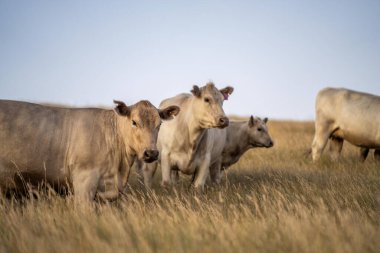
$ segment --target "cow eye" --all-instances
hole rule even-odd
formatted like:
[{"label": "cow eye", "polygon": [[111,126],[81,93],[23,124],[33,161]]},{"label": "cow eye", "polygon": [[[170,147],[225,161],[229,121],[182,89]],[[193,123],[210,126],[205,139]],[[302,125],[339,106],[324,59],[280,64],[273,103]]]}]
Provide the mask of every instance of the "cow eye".
[{"label": "cow eye", "polygon": [[205,98],[204,100],[206,103],[210,103],[210,99],[209,98]]},{"label": "cow eye", "polygon": [[258,128],[258,131],[261,132],[262,130],[262,128]]},{"label": "cow eye", "polygon": [[137,123],[133,120],[132,121],[132,127],[137,127]]}]

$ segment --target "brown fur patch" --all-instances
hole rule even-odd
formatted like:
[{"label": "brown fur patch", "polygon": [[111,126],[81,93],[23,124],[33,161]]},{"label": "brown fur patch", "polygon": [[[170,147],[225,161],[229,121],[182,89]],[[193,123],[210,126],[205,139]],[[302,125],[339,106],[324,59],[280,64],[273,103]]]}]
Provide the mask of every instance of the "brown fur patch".
[{"label": "brown fur patch", "polygon": [[159,125],[161,121],[158,112],[157,108],[150,103],[150,102],[146,100],[142,100],[132,106],[132,109],[133,115],[136,110],[138,112],[137,119],[140,123],[140,125],[148,127],[155,127]]}]

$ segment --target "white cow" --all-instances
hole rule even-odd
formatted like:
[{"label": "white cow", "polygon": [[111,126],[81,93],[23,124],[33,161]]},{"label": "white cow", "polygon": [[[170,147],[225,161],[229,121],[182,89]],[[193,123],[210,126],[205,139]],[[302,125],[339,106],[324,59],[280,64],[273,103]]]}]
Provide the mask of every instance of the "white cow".
[{"label": "white cow", "polygon": [[314,161],[319,159],[322,152],[329,138],[331,139],[330,149],[332,158],[336,159],[339,155],[342,149],[343,141],[345,140],[357,146],[364,148],[372,148],[376,149],[380,148],[380,97],[373,95],[354,91],[346,89],[326,88],[318,93],[316,100],[315,136],[312,145],[312,157]]},{"label": "white cow", "polygon": [[[171,184],[171,170],[178,170],[183,173],[191,175],[195,174],[194,183],[195,188],[202,190],[209,173],[213,140],[213,135],[209,134],[207,129],[214,128],[224,128],[228,126],[229,121],[224,112],[222,107],[223,103],[233,91],[233,87],[228,87],[218,90],[213,83],[209,83],[202,87],[194,86],[191,94],[181,94],[165,100],[160,104],[160,108],[170,105],[175,105],[181,107],[181,113],[171,121],[163,122],[158,135],[157,145],[160,152],[160,156],[159,160],[161,164],[162,176],[162,185],[167,186]],[[157,168],[157,163],[152,164],[144,164],[143,168],[144,180],[147,187],[151,187],[151,180]]]}]

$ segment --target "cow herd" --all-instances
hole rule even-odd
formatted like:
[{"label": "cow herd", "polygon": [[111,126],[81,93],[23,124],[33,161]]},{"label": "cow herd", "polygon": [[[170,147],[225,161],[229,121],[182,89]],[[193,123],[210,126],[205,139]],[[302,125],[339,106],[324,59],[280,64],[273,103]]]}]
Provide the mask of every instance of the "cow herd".
[{"label": "cow herd", "polygon": [[[192,184],[195,189],[202,191],[207,179],[218,184],[225,169],[237,162],[244,153],[251,148],[258,147],[271,148],[274,144],[268,132],[267,118],[262,119],[252,116],[246,121],[230,121],[223,111],[223,104],[233,92],[233,87],[217,89],[213,83],[208,83],[202,87],[194,86],[190,93],[184,93],[162,101],[158,109],[148,101],[142,101],[130,106],[120,101],[114,101],[116,107],[112,110],[96,108],[63,108],[16,101],[0,100],[0,188],[2,192],[12,189],[23,189],[27,183],[35,185],[45,181],[55,188],[72,188],[76,202],[90,202],[96,197],[103,200],[114,200],[125,190],[133,163],[143,177],[146,187],[150,187],[159,163],[162,174],[162,186],[167,187],[178,182],[179,172],[193,176]],[[329,138],[333,158],[338,157],[344,140],[361,147],[362,159],[368,154],[369,149],[375,149],[375,154],[380,156],[380,97],[348,90],[327,88],[321,91],[317,96],[315,125],[316,131],[312,146],[312,159],[318,160]]]}]

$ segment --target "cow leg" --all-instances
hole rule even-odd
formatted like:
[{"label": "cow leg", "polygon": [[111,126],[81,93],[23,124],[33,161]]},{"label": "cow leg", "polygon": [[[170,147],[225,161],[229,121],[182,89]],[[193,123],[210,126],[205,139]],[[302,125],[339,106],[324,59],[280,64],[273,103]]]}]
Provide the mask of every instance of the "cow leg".
[{"label": "cow leg", "polygon": [[365,161],[369,153],[369,149],[367,148],[360,148],[360,159],[363,163]]},{"label": "cow leg", "polygon": [[97,190],[100,177],[98,170],[86,169],[78,170],[78,169],[74,171],[73,172],[73,179],[74,197],[75,201],[77,204],[82,203],[89,203],[94,200],[95,195]]},{"label": "cow leg", "polygon": [[171,180],[173,184],[178,184],[179,180],[179,170],[171,170]]},{"label": "cow leg", "polygon": [[380,161],[380,149],[375,149],[374,154],[374,156],[376,161]]},{"label": "cow leg", "polygon": [[221,167],[221,162],[219,158],[218,161],[211,165],[210,168],[210,174],[211,182],[213,183],[220,184],[222,176]]},{"label": "cow leg", "polygon": [[223,178],[224,176],[227,180],[227,176],[226,169],[228,168],[223,168],[225,169],[221,169],[220,173],[220,177]]},{"label": "cow leg", "polygon": [[319,159],[323,150],[325,147],[329,138],[331,131],[329,130],[328,123],[324,122],[318,123],[320,122],[316,121],[315,134],[314,139],[312,145],[312,157],[313,161],[315,161]]},{"label": "cow leg", "polygon": [[157,162],[147,164],[142,161],[138,159],[135,160],[135,161],[138,174],[139,174],[139,178],[143,180],[146,188],[151,188],[152,184],[152,180],[156,171],[157,167]]},{"label": "cow leg", "polygon": [[171,177],[170,179],[171,173],[171,168],[169,162],[169,157],[167,153],[162,153],[161,156],[161,165],[162,177],[162,181],[161,185],[164,187],[166,187],[170,185],[171,183]]},{"label": "cow leg", "polygon": [[330,153],[331,159],[336,160],[338,159],[342,150],[343,145],[343,141],[345,141],[341,138],[332,136],[330,139]]},{"label": "cow leg", "polygon": [[125,181],[126,183],[126,180],[118,180],[118,176],[111,172],[104,174],[99,180],[96,196],[100,199],[104,201],[112,201],[117,199],[119,195],[119,190],[123,192],[125,186],[123,182]]},{"label": "cow leg", "polygon": [[134,164],[136,168],[139,179],[143,179],[144,177],[143,172],[143,168],[144,164],[143,161],[139,160],[141,159],[135,158],[134,163]]},{"label": "cow leg", "polygon": [[204,159],[197,172],[195,178],[194,182],[194,186],[197,191],[203,191],[204,185],[209,174],[210,168],[209,169],[211,156],[208,152],[208,154],[206,154]]},{"label": "cow leg", "polygon": [[99,190],[97,193],[97,197],[102,200],[105,201],[112,201],[117,199],[119,195],[119,191],[117,186],[114,182],[112,183],[106,183],[105,190],[101,192]]},{"label": "cow leg", "polygon": [[151,188],[152,184],[152,181],[155,173],[157,169],[158,163],[159,162],[153,162],[153,163],[146,164],[148,163],[143,163],[142,167],[142,171],[144,180],[144,183],[145,187],[150,188]]}]

